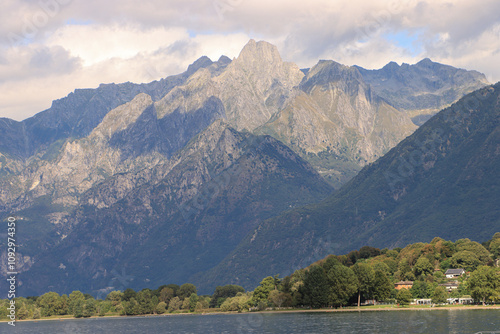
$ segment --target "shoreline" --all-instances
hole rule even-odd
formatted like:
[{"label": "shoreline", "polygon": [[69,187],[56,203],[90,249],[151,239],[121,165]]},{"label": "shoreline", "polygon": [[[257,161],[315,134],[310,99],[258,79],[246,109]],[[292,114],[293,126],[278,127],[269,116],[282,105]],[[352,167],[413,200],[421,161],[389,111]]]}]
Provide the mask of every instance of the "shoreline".
[{"label": "shoreline", "polygon": [[[124,316],[120,315],[100,316],[94,316],[86,318],[65,317],[16,320],[16,323],[27,322],[52,321],[79,320],[89,320],[115,318],[153,317],[186,316],[205,315],[203,316],[216,315],[256,314],[269,314],[292,313],[332,313],[355,312],[382,312],[386,311],[390,312],[395,311],[418,311],[459,310],[500,310],[500,305],[485,306],[479,305],[474,305],[472,306],[454,306],[432,307],[385,307],[364,308],[350,307],[334,309],[335,308],[309,309],[294,309],[272,310],[249,312],[239,312],[235,311],[225,312],[216,312],[180,313],[155,314],[139,315],[132,315]],[[11,320],[0,320],[0,323],[5,323]]]}]

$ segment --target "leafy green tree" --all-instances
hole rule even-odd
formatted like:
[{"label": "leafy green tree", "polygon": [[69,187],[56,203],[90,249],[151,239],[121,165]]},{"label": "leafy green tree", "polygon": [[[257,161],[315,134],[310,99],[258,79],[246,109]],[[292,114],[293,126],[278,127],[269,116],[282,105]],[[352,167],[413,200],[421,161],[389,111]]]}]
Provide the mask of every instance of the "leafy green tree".
[{"label": "leafy green tree", "polygon": [[171,299],[175,296],[174,290],[173,289],[168,287],[164,287],[160,292],[159,297],[160,302],[165,302],[167,305]]},{"label": "leafy green tree", "polygon": [[286,303],[288,302],[290,304],[292,299],[291,295],[287,293],[282,292],[278,290],[272,290],[269,294],[268,300],[277,307],[280,308]]},{"label": "leafy green tree", "polygon": [[414,274],[412,272],[411,268],[409,264],[408,259],[404,258],[402,258],[399,263],[398,266],[398,275],[400,280],[408,280],[412,281],[415,280]]},{"label": "leafy green tree", "polygon": [[23,303],[22,305],[16,313],[17,313],[17,319],[22,320],[24,320],[28,318],[29,314],[29,312],[26,306],[26,303]]},{"label": "leafy green tree", "polygon": [[434,273],[434,277],[436,281],[440,282],[446,279],[444,278],[446,277],[442,271],[437,271]]},{"label": "leafy green tree", "polygon": [[41,317],[41,309],[36,307],[35,307],[33,311],[33,319],[40,319]]},{"label": "leafy green tree", "polygon": [[493,239],[490,244],[489,247],[491,253],[495,259],[500,259],[500,238],[495,238],[497,239]]},{"label": "leafy green tree", "polygon": [[353,270],[349,268],[342,265],[335,265],[329,270],[327,274],[329,289],[328,297],[329,299],[329,303],[336,307],[346,305],[351,297],[358,291],[358,280]]},{"label": "leafy green tree", "polygon": [[379,270],[375,270],[373,288],[373,296],[375,300],[380,301],[384,301],[390,298],[392,290],[394,289],[394,285],[390,281],[385,272]]},{"label": "leafy green tree", "polygon": [[373,294],[374,284],[374,279],[375,277],[373,269],[368,264],[360,263],[356,263],[352,268],[357,278],[358,282],[358,306],[359,308],[361,299],[362,295],[365,299],[371,298]]},{"label": "leafy green tree", "polygon": [[[227,298],[224,303],[220,307],[222,311],[238,311],[240,312],[244,310],[249,308],[249,305],[253,303],[249,294],[242,293],[240,292],[234,297]],[[258,305],[259,309],[265,309],[267,306],[267,302],[261,301]]]},{"label": "leafy green tree", "polygon": [[416,277],[430,275],[434,272],[434,267],[426,256],[421,256],[417,261],[414,267],[414,273]]},{"label": "leafy green tree", "polygon": [[182,306],[182,302],[178,296],[177,296],[173,298],[169,301],[168,310],[170,313],[179,310]]},{"label": "leafy green tree", "polygon": [[190,312],[194,312],[196,307],[197,301],[198,303],[199,298],[196,293],[193,293],[189,298],[189,308]]},{"label": "leafy green tree", "polygon": [[197,291],[196,286],[190,283],[186,283],[186,284],[181,285],[177,293],[178,297],[182,300],[186,299],[184,298],[189,298],[193,293],[197,295]]},{"label": "leafy green tree", "polygon": [[443,304],[447,302],[448,294],[444,286],[437,286],[433,292],[432,299],[432,303],[437,304]]},{"label": "leafy green tree", "polygon": [[330,289],[327,276],[323,268],[317,265],[314,265],[306,272],[303,285],[300,290],[305,304],[313,308],[320,308],[328,305],[328,297]]},{"label": "leafy green tree", "polygon": [[275,284],[274,286],[275,281],[273,277],[270,276],[263,279],[258,287],[254,290],[253,297],[254,304],[256,305],[260,302],[265,302],[267,303],[269,295],[270,292],[275,289]]},{"label": "leafy green tree", "polygon": [[464,250],[465,251],[460,251],[454,254],[451,259],[450,262],[451,267],[456,268],[462,268],[466,270],[467,271],[474,271],[481,263],[481,262],[476,254],[470,251]]},{"label": "leafy green tree", "polygon": [[429,297],[428,288],[428,283],[424,281],[415,281],[410,291],[412,294],[413,298],[418,299],[428,298]]},{"label": "leafy green tree", "polygon": [[166,303],[162,301],[163,302],[161,302],[156,306],[155,311],[158,314],[164,314],[167,310],[166,311],[167,305]]},{"label": "leafy green tree", "polygon": [[69,313],[74,315],[74,310],[76,302],[79,300],[85,301],[85,297],[83,293],[79,291],[73,291],[69,296]]},{"label": "leafy green tree", "polygon": [[55,292],[48,292],[41,296],[37,300],[37,306],[41,308],[41,312],[42,316],[62,315],[68,313],[64,306],[64,303],[61,297]]},{"label": "leafy green tree", "polygon": [[392,275],[391,270],[387,264],[383,262],[378,262],[374,264],[373,265],[372,267],[374,271],[379,271],[383,273],[388,276]]},{"label": "leafy green tree", "polygon": [[137,294],[133,289],[129,288],[123,292],[123,300],[126,301],[130,301],[133,297],[135,300]]},{"label": "leafy green tree", "polygon": [[90,317],[96,314],[96,301],[92,298],[90,299],[86,299],[83,306],[83,317]]},{"label": "leafy green tree", "polygon": [[359,253],[360,258],[366,259],[380,255],[381,253],[380,249],[368,246],[364,246],[360,248]]},{"label": "leafy green tree", "polygon": [[332,255],[331,255],[327,257],[325,262],[321,265],[327,274],[332,267],[337,265],[341,265],[341,263],[336,256]]},{"label": "leafy green tree", "polygon": [[85,300],[83,299],[76,299],[72,304],[72,313],[75,318],[79,318],[83,317],[84,313],[84,308]]},{"label": "leafy green tree", "polygon": [[404,306],[405,306],[409,305],[412,299],[412,295],[410,291],[408,289],[402,288],[404,289],[399,290],[396,296],[397,301],[399,305]]},{"label": "leafy green tree", "polygon": [[482,264],[486,264],[490,259],[490,255],[487,249],[483,246],[477,242],[470,241],[469,239],[460,239],[455,243],[456,245],[457,252],[468,251],[475,254],[481,263]]},{"label": "leafy green tree", "polygon": [[140,307],[138,302],[137,302],[135,298],[131,298],[129,301],[122,303],[124,304],[123,313],[125,315],[139,315],[140,313]]},{"label": "leafy green tree", "polygon": [[475,300],[480,301],[484,304],[488,301],[500,297],[500,273],[498,268],[496,268],[485,266],[481,266],[472,272],[467,282],[468,288],[472,296]]},{"label": "leafy green tree", "polygon": [[245,291],[246,290],[242,287],[237,285],[227,285],[223,286],[217,286],[212,296],[210,303],[210,307],[214,308],[215,307],[220,307],[220,305],[226,300],[224,299],[230,298],[236,296],[239,292],[244,293]]},{"label": "leafy green tree", "polygon": [[153,292],[149,289],[144,289],[142,290],[136,294],[136,300],[138,304],[139,312],[139,314],[152,314],[157,304],[153,302]]},{"label": "leafy green tree", "polygon": [[[117,305],[121,303],[124,298],[124,294],[120,291],[112,291],[107,295],[106,300],[111,302],[112,305],[116,307]],[[71,294],[70,297],[71,299]]]}]

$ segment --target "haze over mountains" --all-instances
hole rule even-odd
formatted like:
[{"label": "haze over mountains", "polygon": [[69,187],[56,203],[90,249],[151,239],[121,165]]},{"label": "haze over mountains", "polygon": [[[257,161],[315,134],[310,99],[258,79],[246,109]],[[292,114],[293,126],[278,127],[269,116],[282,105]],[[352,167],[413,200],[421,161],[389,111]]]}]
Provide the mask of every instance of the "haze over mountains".
[{"label": "haze over mountains", "polygon": [[[376,166],[395,164],[412,138],[443,127],[441,118],[435,117],[382,159],[368,167],[332,197],[327,197],[358,173],[362,167],[374,162],[414,131],[425,117],[449,105],[464,95],[488,84],[484,75],[424,60],[414,65],[390,63],[378,72],[345,66],[332,61],[321,61],[311,69],[301,70],[294,64],[282,61],[275,45],[251,40],[234,61],[222,56],[216,63],[205,57],[200,58],[184,73],[147,84],[112,84],[93,89],[78,90],[53,104],[50,109],[22,122],[1,119],[0,126],[3,135],[0,141],[0,211],[4,217],[14,213],[20,218],[18,262],[24,294],[37,294],[50,290],[66,292],[76,289],[96,291],[110,287],[111,272],[124,270],[134,277],[133,288],[191,281],[208,290],[219,284],[231,281],[231,271],[238,283],[250,288],[266,272],[284,272],[304,259],[323,256],[332,249],[315,249],[320,237],[335,235],[336,250],[350,250],[365,242],[389,246],[437,235],[450,238],[468,235],[473,230],[465,228],[443,234],[427,228],[435,222],[443,205],[436,206],[427,194],[442,193],[445,203],[455,190],[436,186],[442,182],[453,184],[463,179],[417,178],[406,188],[397,188],[393,199],[378,188],[384,168],[375,173]],[[474,166],[464,180],[474,180],[474,168],[483,168],[484,179],[467,183],[477,187],[469,196],[481,191],[498,162],[494,135],[488,147],[483,137],[499,131],[481,124],[498,122],[498,106],[493,102],[497,89],[495,85],[483,91],[488,96],[476,110],[478,115],[455,124],[466,133],[460,136],[442,135],[448,145],[439,153],[448,157],[458,156],[457,160],[435,158],[428,172],[436,175],[468,161]],[[425,223],[416,224],[410,212],[434,205],[436,213]],[[485,236],[490,236],[499,212],[490,209]],[[471,157],[458,148],[470,139]],[[474,223],[480,213],[471,209],[468,216]],[[321,203],[288,213],[284,211],[313,203]],[[293,242],[303,242],[299,252],[293,253]],[[498,199],[497,188],[491,188],[491,199]],[[476,128],[482,135],[476,138],[468,133]],[[404,202],[412,208],[396,208]],[[286,261],[283,254],[290,254],[294,258]],[[478,154],[483,151],[494,160]]]}]

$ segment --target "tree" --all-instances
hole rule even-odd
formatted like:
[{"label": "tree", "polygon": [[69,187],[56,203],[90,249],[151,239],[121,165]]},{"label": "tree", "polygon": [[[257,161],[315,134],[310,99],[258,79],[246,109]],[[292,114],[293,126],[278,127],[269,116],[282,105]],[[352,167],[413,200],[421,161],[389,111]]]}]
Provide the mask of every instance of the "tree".
[{"label": "tree", "polygon": [[42,316],[63,315],[68,311],[64,307],[64,303],[61,297],[55,292],[48,292],[38,298],[36,304],[41,308],[41,312]]},{"label": "tree", "polygon": [[163,302],[161,302],[156,306],[155,311],[158,314],[164,314],[166,311],[167,305],[166,303],[162,301]]},{"label": "tree", "polygon": [[477,242],[470,241],[469,239],[460,239],[454,244],[456,244],[456,248],[458,252],[464,251],[468,251],[475,254],[482,264],[486,264],[490,259],[490,255],[487,249],[483,246]]},{"label": "tree", "polygon": [[402,280],[409,280],[413,281],[415,278],[410,266],[409,263],[408,259],[404,258],[402,258],[399,263],[398,266],[398,271],[399,279]]},{"label": "tree", "polygon": [[367,264],[360,263],[356,263],[352,268],[357,278],[358,282],[358,307],[360,306],[361,296],[362,296],[366,299],[372,298],[374,283],[374,272],[372,268]]},{"label": "tree", "polygon": [[139,314],[152,314],[157,304],[153,302],[153,294],[151,290],[149,289],[144,289],[142,290],[136,294],[136,300],[138,304],[139,310]]},{"label": "tree", "polygon": [[384,272],[376,269],[374,276],[374,281],[373,296],[375,300],[380,301],[384,301],[390,298],[392,290],[394,289],[394,286]]},{"label": "tree", "polygon": [[96,301],[92,298],[90,299],[86,299],[83,306],[83,317],[90,317],[96,314]]},{"label": "tree", "polygon": [[80,300],[84,301],[85,299],[85,297],[83,293],[79,291],[73,291],[69,296],[69,313],[74,315],[74,310],[76,303]]},{"label": "tree", "polygon": [[428,288],[428,283],[424,281],[415,281],[410,291],[412,294],[413,298],[418,299],[427,298],[429,297]]},{"label": "tree", "polygon": [[399,290],[396,297],[397,301],[399,305],[404,306],[409,305],[412,299],[412,295],[410,291],[408,289],[402,288],[404,289]]},{"label": "tree", "polygon": [[195,294],[197,294],[197,291],[196,286],[190,283],[186,283],[186,284],[181,285],[179,289],[177,294],[179,298],[183,300],[183,299],[188,298],[194,293]]},{"label": "tree", "polygon": [[327,276],[323,268],[317,265],[313,265],[305,274],[304,283],[300,290],[304,300],[305,304],[313,308],[320,308],[328,305],[328,297],[330,289]]},{"label": "tree", "polygon": [[23,320],[28,318],[29,312],[26,306],[26,302],[25,304],[24,302],[17,312],[17,317],[19,320]]},{"label": "tree", "polygon": [[476,254],[470,251],[465,250],[456,253],[451,257],[450,263],[451,267],[456,268],[462,268],[466,270],[467,271],[474,271],[481,263],[481,262]]},{"label": "tree", "polygon": [[490,244],[489,247],[490,252],[491,252],[495,259],[500,259],[500,238],[495,238],[497,239],[493,239]]},{"label": "tree", "polygon": [[[124,294],[120,291],[112,291],[107,295],[106,300],[111,302],[112,305],[116,307],[117,305],[121,303],[124,297]],[[71,299],[71,294],[70,297]]]},{"label": "tree", "polygon": [[170,313],[179,310],[182,306],[182,302],[178,296],[177,296],[173,298],[169,301],[168,310]]},{"label": "tree", "polygon": [[190,312],[194,312],[197,303],[199,299],[196,293],[192,293],[189,298],[189,308]]},{"label": "tree", "polygon": [[443,304],[447,302],[448,294],[444,286],[437,286],[433,292],[432,299],[432,303],[437,304]]},{"label": "tree", "polygon": [[36,307],[35,307],[33,311],[33,319],[40,319],[41,317],[41,309]]},{"label": "tree", "polygon": [[217,286],[212,296],[210,303],[210,307],[220,307],[220,305],[226,300],[224,299],[230,298],[236,296],[239,292],[244,293],[245,291],[246,290],[242,287],[237,285],[227,285],[223,286]]},{"label": "tree", "polygon": [[268,300],[272,303],[277,307],[279,308],[288,301],[290,304],[292,298],[290,294],[286,293],[276,290],[272,290],[269,294]]},{"label": "tree", "polygon": [[274,286],[275,281],[273,277],[270,276],[263,279],[260,284],[254,291],[253,296],[254,304],[256,305],[260,302],[265,302],[267,303],[269,295],[270,292],[275,289],[275,284]]},{"label": "tree", "polygon": [[85,300],[83,299],[77,299],[73,302],[72,307],[72,313],[75,318],[79,318],[83,317],[84,312],[84,308]]},{"label": "tree", "polygon": [[421,256],[417,261],[414,267],[414,273],[416,277],[429,275],[433,273],[434,267],[426,256]]},{"label": "tree", "polygon": [[358,280],[354,272],[349,268],[342,265],[333,266],[327,274],[329,287],[329,292],[328,297],[331,304],[336,307],[346,305],[349,300],[358,290]]},{"label": "tree", "polygon": [[140,309],[139,304],[136,300],[135,298],[131,298],[128,302],[124,302],[124,306],[123,311],[124,315],[136,315],[140,314]]},{"label": "tree", "polygon": [[364,246],[360,248],[359,253],[360,258],[366,259],[369,258],[378,256],[381,252],[380,249],[368,246]]},{"label": "tree", "polygon": [[133,289],[129,288],[123,292],[123,300],[126,301],[130,301],[133,297],[135,300],[136,296],[136,292]]},{"label": "tree", "polygon": [[165,287],[160,291],[159,298],[160,302],[164,302],[168,304],[169,301],[175,296],[174,291],[172,288]]},{"label": "tree", "polygon": [[497,300],[500,295],[500,273],[497,268],[494,268],[486,266],[480,266],[477,270],[472,273],[471,274],[467,282],[469,291],[471,292],[472,298],[478,301],[482,301],[483,305],[488,301],[497,298]]}]

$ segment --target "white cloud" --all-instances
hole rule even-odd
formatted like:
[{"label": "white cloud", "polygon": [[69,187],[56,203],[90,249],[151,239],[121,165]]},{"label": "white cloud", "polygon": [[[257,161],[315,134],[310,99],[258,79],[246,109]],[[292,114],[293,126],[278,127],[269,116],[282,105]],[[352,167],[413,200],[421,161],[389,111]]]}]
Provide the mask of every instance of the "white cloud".
[{"label": "white cloud", "polygon": [[[97,87],[100,82],[144,82],[179,73],[200,56],[207,55],[214,61],[222,54],[235,58],[249,38],[266,40],[277,45],[285,60],[297,62],[301,67],[311,67],[320,59],[333,59],[348,65],[356,64],[369,68],[379,68],[390,61],[414,63],[424,57],[459,67],[478,70],[487,74],[490,81],[500,80],[500,70],[496,67],[500,59],[500,3],[496,0],[485,0],[480,4],[464,0],[314,0],[306,2],[295,0],[168,0],[107,0],[39,0],[29,1],[3,0],[1,12],[8,13],[0,22],[0,73],[0,115],[20,119],[50,106],[51,100],[62,97],[77,87]],[[399,36],[415,34],[417,46],[414,51],[386,39],[387,33]]]}]

